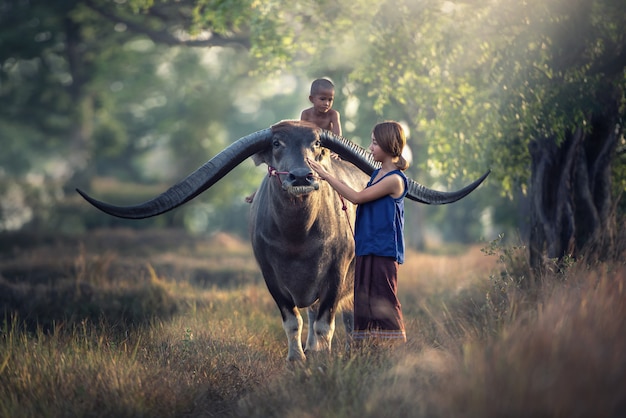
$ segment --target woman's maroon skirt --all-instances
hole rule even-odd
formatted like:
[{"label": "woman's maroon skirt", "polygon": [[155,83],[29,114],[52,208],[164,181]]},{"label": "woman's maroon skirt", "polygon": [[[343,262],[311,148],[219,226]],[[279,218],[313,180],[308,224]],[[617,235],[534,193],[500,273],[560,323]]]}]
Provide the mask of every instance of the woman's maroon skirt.
[{"label": "woman's maroon skirt", "polygon": [[397,295],[397,282],[398,264],[393,258],[373,255],[356,256],[355,284],[354,289],[354,313],[355,323],[353,335],[354,340],[360,340],[372,338],[390,340],[399,340],[406,341],[406,336],[401,308]]}]

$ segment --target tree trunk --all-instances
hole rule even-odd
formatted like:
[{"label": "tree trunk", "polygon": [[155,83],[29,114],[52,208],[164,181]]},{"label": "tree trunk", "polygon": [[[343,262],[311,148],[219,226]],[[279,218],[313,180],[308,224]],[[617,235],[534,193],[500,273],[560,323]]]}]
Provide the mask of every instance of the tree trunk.
[{"label": "tree trunk", "polygon": [[567,134],[564,140],[558,145],[556,138],[532,141],[529,146],[531,157],[529,254],[531,267],[538,281],[548,259],[556,259],[558,263],[566,256],[577,258],[584,256],[589,260],[606,259],[609,255],[614,236],[615,215],[612,209],[611,182],[611,161],[622,129],[613,116],[618,112],[608,112],[591,120],[591,129],[585,130],[582,126]]}]

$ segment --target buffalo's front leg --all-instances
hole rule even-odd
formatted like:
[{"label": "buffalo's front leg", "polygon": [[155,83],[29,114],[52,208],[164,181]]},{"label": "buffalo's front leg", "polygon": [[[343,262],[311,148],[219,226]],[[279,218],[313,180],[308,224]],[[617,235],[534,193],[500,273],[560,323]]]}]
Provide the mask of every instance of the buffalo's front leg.
[{"label": "buffalo's front leg", "polygon": [[303,320],[297,307],[294,306],[290,307],[281,307],[281,313],[283,320],[283,327],[288,340],[288,352],[287,361],[304,361],[306,358],[302,346],[301,334],[303,326]]},{"label": "buffalo's front leg", "polygon": [[335,317],[331,312],[327,310],[320,313],[319,308],[314,308],[310,307],[308,310],[309,328],[306,347],[306,352],[326,351],[330,351],[335,328]]}]

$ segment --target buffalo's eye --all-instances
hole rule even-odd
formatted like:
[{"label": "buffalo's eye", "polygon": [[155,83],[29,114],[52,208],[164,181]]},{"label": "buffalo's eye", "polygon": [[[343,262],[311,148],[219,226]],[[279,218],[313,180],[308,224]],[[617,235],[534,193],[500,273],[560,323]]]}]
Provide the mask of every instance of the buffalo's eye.
[{"label": "buffalo's eye", "polygon": [[280,147],[280,141],[278,140],[274,140],[273,142],[273,146],[276,148]]}]

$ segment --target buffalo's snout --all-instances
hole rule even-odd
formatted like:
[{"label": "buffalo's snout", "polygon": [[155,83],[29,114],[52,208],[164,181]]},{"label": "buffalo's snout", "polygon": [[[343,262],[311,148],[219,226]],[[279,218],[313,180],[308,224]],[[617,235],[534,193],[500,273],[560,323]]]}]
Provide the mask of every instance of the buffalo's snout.
[{"label": "buffalo's snout", "polygon": [[296,196],[300,196],[308,194],[315,190],[319,190],[319,183],[315,178],[311,169],[307,167],[305,168],[299,168],[291,170],[282,183],[282,188],[291,194]]},{"label": "buffalo's snout", "polygon": [[288,181],[294,186],[310,186],[314,180],[313,173],[311,169],[307,167],[308,168],[300,168],[294,169],[290,171],[288,177]]}]

